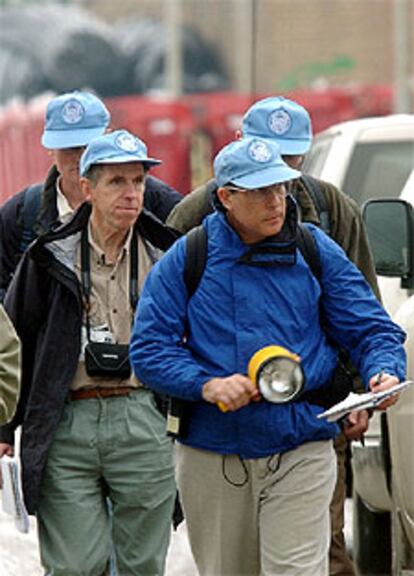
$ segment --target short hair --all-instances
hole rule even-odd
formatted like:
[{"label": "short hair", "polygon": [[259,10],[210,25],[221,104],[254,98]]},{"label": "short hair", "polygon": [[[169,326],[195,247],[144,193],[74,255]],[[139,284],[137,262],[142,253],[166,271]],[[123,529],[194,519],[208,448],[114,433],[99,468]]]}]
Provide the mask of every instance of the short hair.
[{"label": "short hair", "polygon": [[215,210],[225,213],[227,212],[227,210],[219,198],[218,193],[218,187],[213,191],[212,196],[212,203]]},{"label": "short hair", "polygon": [[[93,188],[95,188],[99,181],[105,168],[110,162],[107,164],[92,164],[88,169],[84,176],[86,178],[89,180]],[[149,166],[143,163],[144,175],[146,175],[149,170]]]},{"label": "short hair", "polygon": [[89,167],[84,177],[89,180],[93,188],[95,188],[104,170],[105,165],[95,164],[94,164]]}]

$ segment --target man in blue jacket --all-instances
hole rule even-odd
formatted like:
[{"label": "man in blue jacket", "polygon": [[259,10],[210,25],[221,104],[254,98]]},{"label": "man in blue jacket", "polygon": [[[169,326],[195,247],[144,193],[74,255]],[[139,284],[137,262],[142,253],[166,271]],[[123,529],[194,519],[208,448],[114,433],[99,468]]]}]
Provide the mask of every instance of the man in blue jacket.
[{"label": "man in blue jacket", "polygon": [[[312,392],[328,387],[337,363],[337,346],[347,349],[367,388],[380,391],[396,385],[405,373],[404,332],[389,319],[357,268],[350,262],[340,247],[314,225],[306,224],[319,249],[322,274],[318,282],[297,245],[298,226],[296,204],[287,192],[287,183],[301,174],[283,163],[277,143],[248,136],[225,147],[216,157],[214,165],[220,209],[203,222],[208,238],[207,263],[197,289],[189,300],[183,275],[187,238],[180,239],[151,271],[143,288],[131,341],[131,359],[137,376],[148,386],[190,403],[186,435],[177,447],[177,476],[193,552],[200,575],[243,575],[324,576],[328,575],[329,507],[335,483],[336,468],[332,440],[338,432],[336,424],[316,418],[323,408],[310,401]],[[259,349],[276,343],[300,357],[305,377],[305,394],[287,403],[272,403],[262,398],[253,382],[246,376],[249,360]],[[396,401],[395,397],[382,403],[383,410]]]},{"label": "man in blue jacket", "polygon": [[[375,294],[380,298],[373,260],[370,251],[360,209],[352,199],[331,184],[303,174],[293,182],[290,191],[297,203],[302,221],[316,224],[341,246],[349,258],[360,270],[371,286]],[[313,136],[312,123],[308,111],[298,103],[280,96],[276,96],[258,100],[248,109],[243,117],[242,132],[245,136],[254,136],[273,140],[279,144],[283,160],[293,169],[299,169],[311,147]],[[344,513],[346,493],[346,468],[348,441],[359,439],[368,427],[368,412],[362,411],[355,414],[355,421],[349,419],[343,422],[343,432],[336,437],[334,445],[337,463],[337,482],[331,505],[331,525],[330,576],[357,576],[351,559],[347,552],[344,533]],[[188,195],[173,208],[167,220],[168,225],[184,233],[201,223],[203,218],[214,211],[213,198],[217,185],[214,178]],[[354,378],[353,386],[358,390],[359,382]],[[343,374],[338,373],[338,378],[343,384]]]}]

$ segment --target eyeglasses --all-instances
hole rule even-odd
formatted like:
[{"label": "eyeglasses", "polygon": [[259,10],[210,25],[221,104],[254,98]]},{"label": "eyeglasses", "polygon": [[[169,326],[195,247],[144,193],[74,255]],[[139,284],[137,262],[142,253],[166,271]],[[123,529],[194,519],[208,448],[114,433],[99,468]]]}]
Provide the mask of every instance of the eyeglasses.
[{"label": "eyeglasses", "polygon": [[277,184],[269,186],[253,189],[244,189],[232,186],[228,186],[224,187],[232,194],[241,193],[253,203],[258,203],[262,202],[266,200],[270,197],[276,197],[279,201],[285,200],[288,194],[288,190],[284,184]]}]

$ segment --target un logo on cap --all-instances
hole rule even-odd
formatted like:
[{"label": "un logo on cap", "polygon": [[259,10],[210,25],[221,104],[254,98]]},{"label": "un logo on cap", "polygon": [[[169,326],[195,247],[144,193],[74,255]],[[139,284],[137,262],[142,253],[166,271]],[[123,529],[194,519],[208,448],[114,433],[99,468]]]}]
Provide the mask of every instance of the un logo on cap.
[{"label": "un logo on cap", "polygon": [[261,163],[265,163],[269,162],[272,158],[272,153],[270,148],[264,141],[258,140],[254,140],[250,145],[248,149],[248,154],[251,159],[257,162]]},{"label": "un logo on cap", "polygon": [[117,146],[121,149],[126,152],[135,153],[138,149],[138,141],[135,137],[130,134],[125,132],[117,136],[115,142]]},{"label": "un logo on cap", "polygon": [[269,127],[271,131],[280,136],[286,133],[290,128],[292,123],[291,116],[285,110],[281,109],[282,110],[276,110],[269,115],[268,122]]},{"label": "un logo on cap", "polygon": [[62,110],[62,117],[65,123],[70,124],[76,124],[81,122],[85,112],[83,107],[81,103],[76,99],[72,99],[65,103]]}]

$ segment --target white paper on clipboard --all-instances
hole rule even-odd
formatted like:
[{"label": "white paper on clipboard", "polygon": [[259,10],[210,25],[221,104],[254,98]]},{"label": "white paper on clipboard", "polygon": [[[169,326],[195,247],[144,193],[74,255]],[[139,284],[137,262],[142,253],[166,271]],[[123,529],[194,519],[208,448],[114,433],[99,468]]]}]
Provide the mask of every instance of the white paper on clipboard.
[{"label": "white paper on clipboard", "polygon": [[342,401],[333,406],[327,410],[317,415],[317,418],[325,418],[330,422],[335,422],[351,412],[377,407],[380,404],[386,399],[405,390],[410,385],[414,382],[410,381],[404,381],[385,391],[375,393],[373,392],[369,392],[361,394],[357,394],[352,392]]}]

